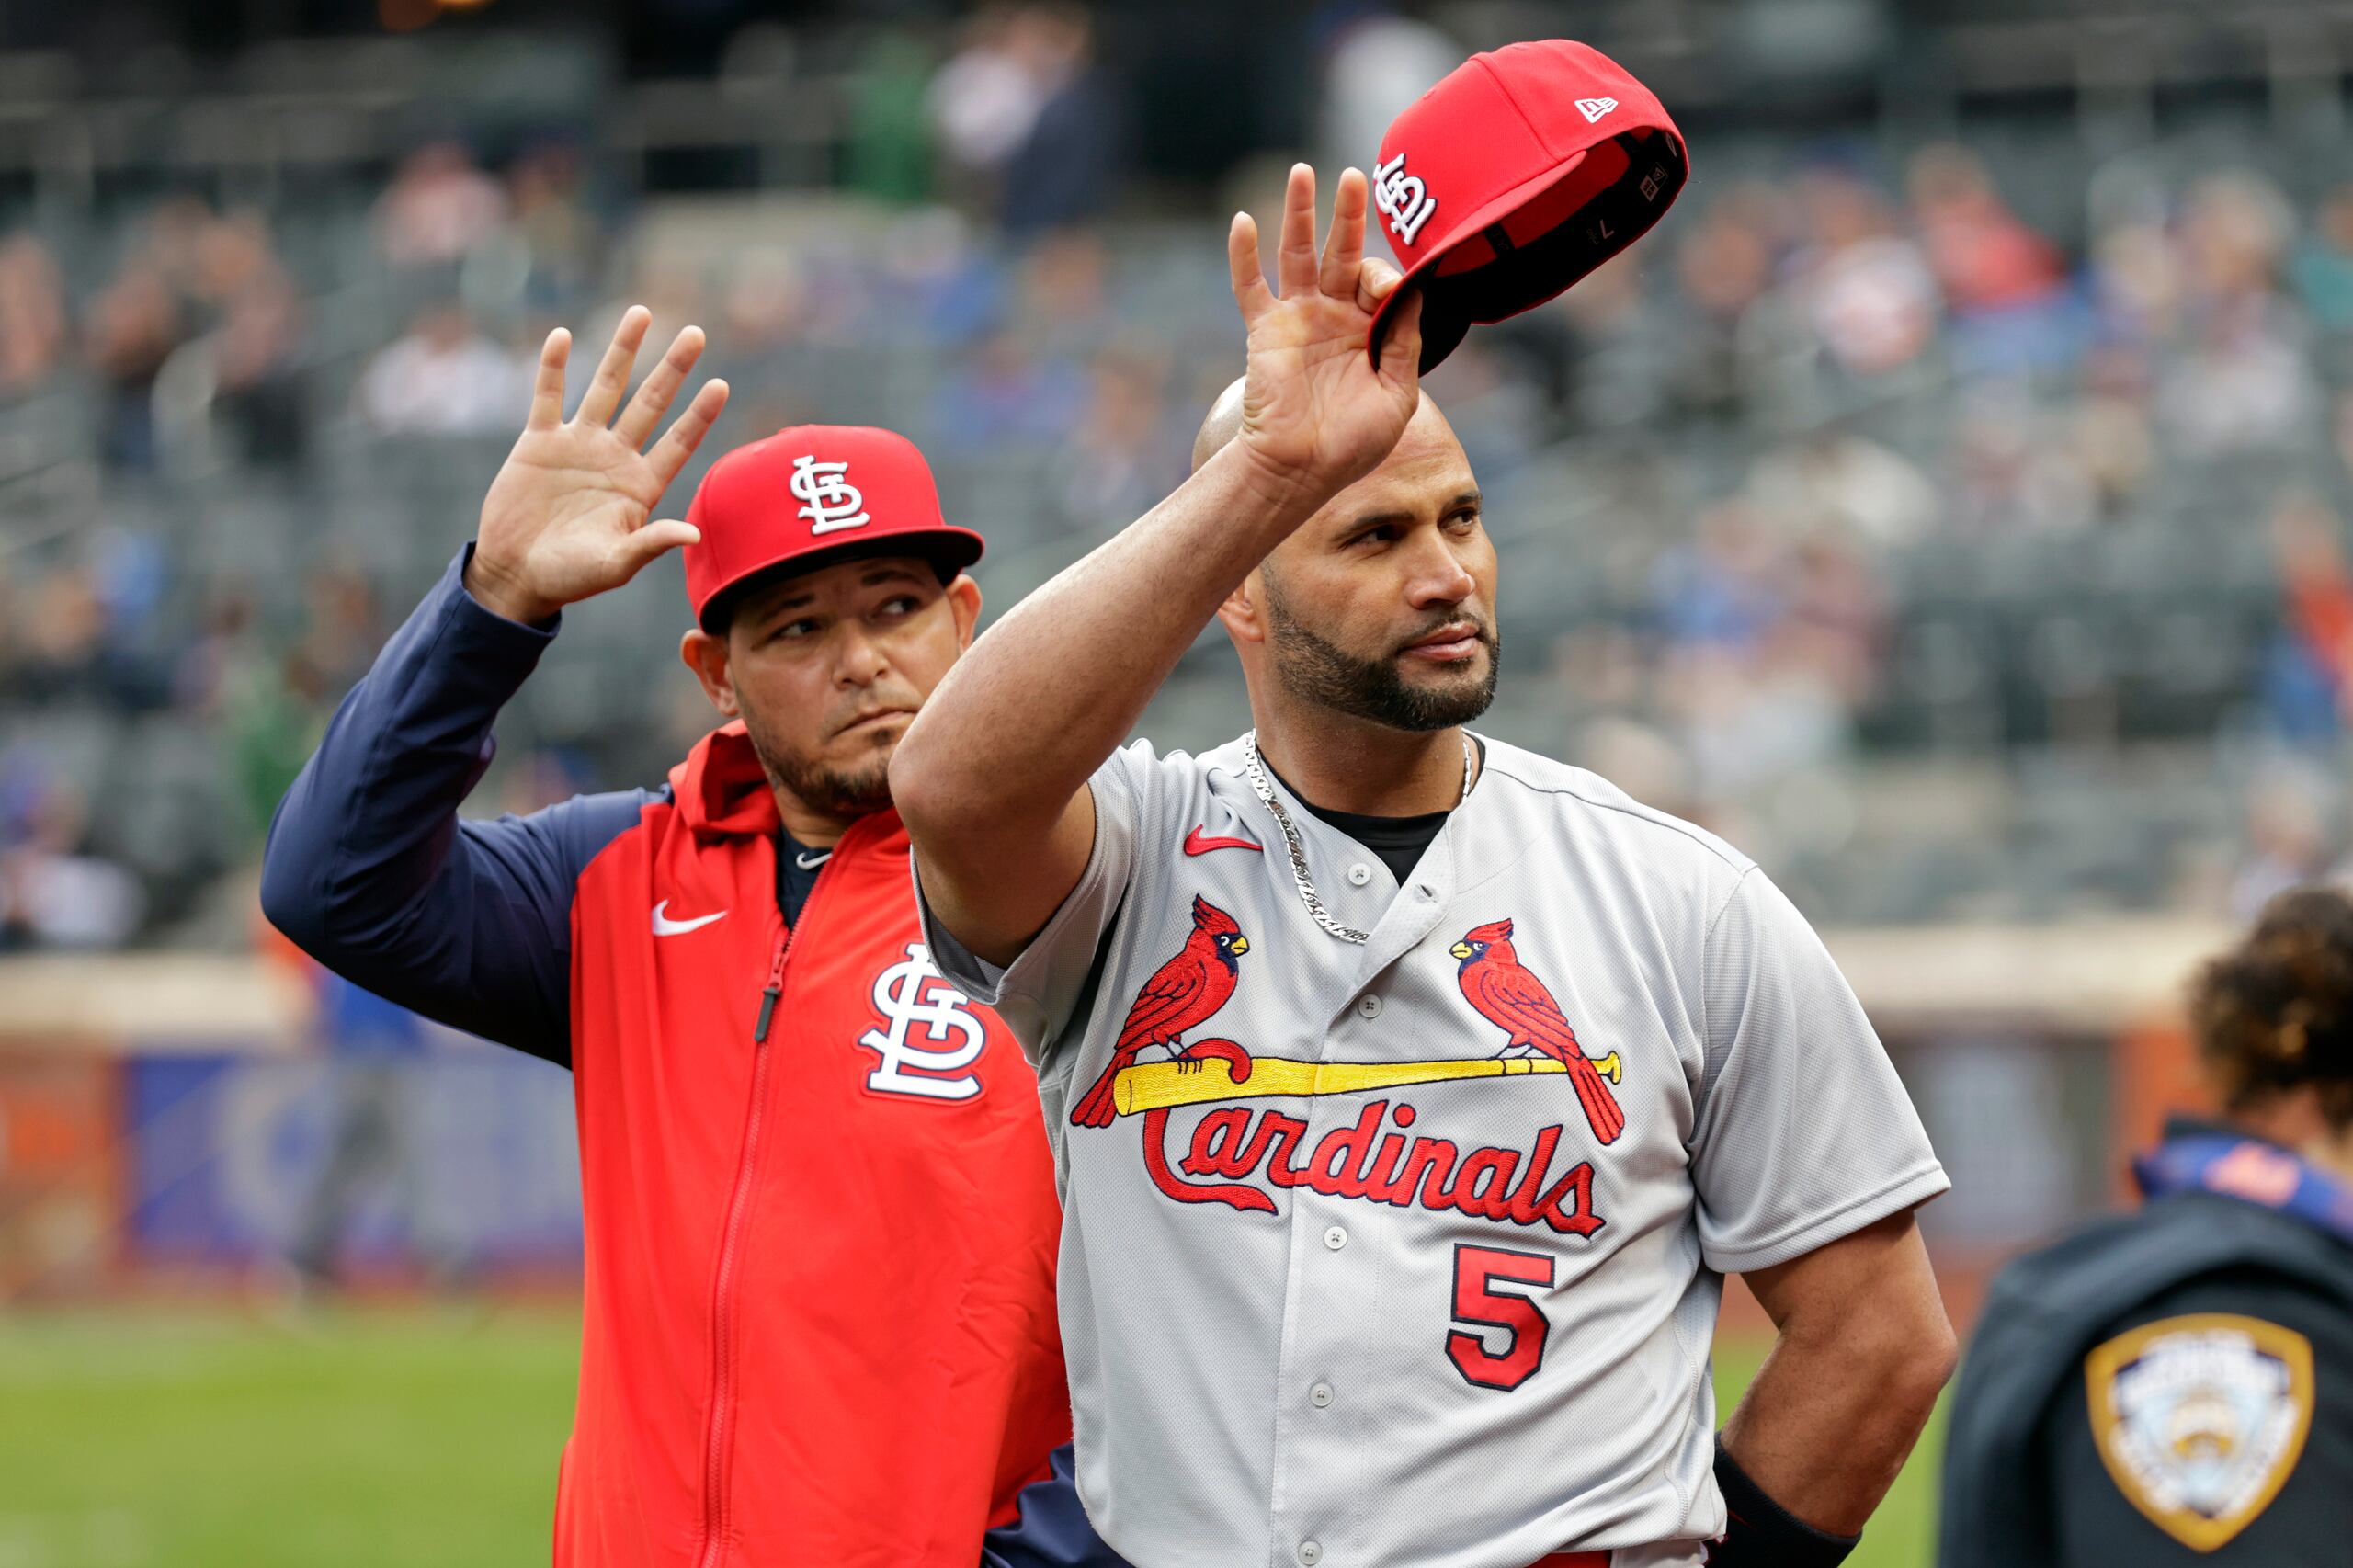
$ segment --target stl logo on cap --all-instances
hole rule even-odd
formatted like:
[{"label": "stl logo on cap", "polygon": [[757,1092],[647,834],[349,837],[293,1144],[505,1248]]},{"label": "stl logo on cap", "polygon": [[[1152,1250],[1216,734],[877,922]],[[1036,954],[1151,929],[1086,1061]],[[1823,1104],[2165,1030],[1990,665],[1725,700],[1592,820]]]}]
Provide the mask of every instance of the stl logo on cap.
[{"label": "stl logo on cap", "polygon": [[870,520],[861,492],[846,479],[847,461],[821,462],[810,454],[796,458],[789,484],[792,495],[803,502],[798,514],[810,521],[813,537],[866,525]]},{"label": "stl logo on cap", "polygon": [[700,483],[685,518],[701,536],[683,551],[688,601],[706,632],[724,625],[713,614],[725,606],[725,596],[761,574],[788,569],[815,570],[850,556],[902,553],[927,560],[944,584],[980,558],[983,543],[977,533],[945,521],[934,476],[917,447],[901,434],[874,427],[812,425],[789,427],[720,457]]},{"label": "stl logo on cap", "polygon": [[847,528],[867,528],[866,497],[844,476],[849,474],[849,464],[824,464],[806,454],[793,460],[792,493],[800,499],[800,515],[810,520],[811,534],[832,534]]},{"label": "stl logo on cap", "polygon": [[1373,201],[1404,245],[1414,244],[1423,225],[1437,210],[1437,199],[1428,195],[1423,179],[1404,174],[1405,153],[1401,151],[1392,159],[1376,166],[1372,186]]}]

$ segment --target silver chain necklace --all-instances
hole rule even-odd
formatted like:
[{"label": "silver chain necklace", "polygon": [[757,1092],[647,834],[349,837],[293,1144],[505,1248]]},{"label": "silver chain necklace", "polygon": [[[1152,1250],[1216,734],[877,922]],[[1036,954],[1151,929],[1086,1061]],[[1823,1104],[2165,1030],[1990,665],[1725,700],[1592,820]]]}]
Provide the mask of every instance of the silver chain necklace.
[{"label": "silver chain necklace", "polygon": [[[1314,922],[1335,938],[1360,945],[1369,942],[1370,933],[1340,923],[1325,907],[1309,875],[1302,837],[1290,816],[1276,796],[1259,755],[1254,729],[1243,737],[1245,772],[1251,788],[1276,820],[1282,832],[1299,895]],[[1472,780],[1475,751],[1467,734],[1463,738],[1463,775],[1461,799],[1466,801]]]}]

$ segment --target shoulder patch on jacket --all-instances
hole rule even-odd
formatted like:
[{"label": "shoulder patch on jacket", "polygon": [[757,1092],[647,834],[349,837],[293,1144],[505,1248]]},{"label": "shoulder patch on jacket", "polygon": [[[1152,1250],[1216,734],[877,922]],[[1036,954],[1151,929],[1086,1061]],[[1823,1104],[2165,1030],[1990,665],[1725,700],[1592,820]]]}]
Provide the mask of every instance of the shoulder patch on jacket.
[{"label": "shoulder patch on jacket", "polygon": [[2314,1407],[2313,1357],[2309,1340],[2288,1328],[2253,1317],[2210,1313],[2166,1318],[2134,1328],[2093,1348],[2085,1362],[2092,1434],[2103,1463],[2125,1497],[2157,1526],[2196,1551],[2212,1551],[2237,1535],[2270,1505],[2296,1466],[2309,1432]]}]

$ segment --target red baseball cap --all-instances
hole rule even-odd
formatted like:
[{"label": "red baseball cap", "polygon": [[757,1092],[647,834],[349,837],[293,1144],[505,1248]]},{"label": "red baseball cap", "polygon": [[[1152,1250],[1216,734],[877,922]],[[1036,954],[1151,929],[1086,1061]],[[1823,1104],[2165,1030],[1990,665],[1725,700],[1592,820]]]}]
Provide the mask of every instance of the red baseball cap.
[{"label": "red baseball cap", "polygon": [[686,518],[702,536],[684,550],[687,590],[697,621],[710,631],[712,605],[750,579],[779,567],[804,573],[861,556],[910,554],[929,560],[945,582],[981,558],[984,543],[978,533],[945,523],[933,474],[916,446],[895,432],[865,426],[798,426],[731,451],[715,462],[699,485]]},{"label": "red baseball cap", "polygon": [[1472,323],[1495,323],[1551,300],[1626,247],[1655,223],[1686,183],[1689,168],[1684,141],[1656,97],[1623,68],[1586,44],[1553,40],[1518,43],[1471,57],[1397,117],[1384,135],[1371,179],[1372,201],[1405,279],[1375,314],[1368,347],[1376,357],[1392,312],[1414,287],[1423,294],[1421,369],[1427,372],[1454,349]]}]

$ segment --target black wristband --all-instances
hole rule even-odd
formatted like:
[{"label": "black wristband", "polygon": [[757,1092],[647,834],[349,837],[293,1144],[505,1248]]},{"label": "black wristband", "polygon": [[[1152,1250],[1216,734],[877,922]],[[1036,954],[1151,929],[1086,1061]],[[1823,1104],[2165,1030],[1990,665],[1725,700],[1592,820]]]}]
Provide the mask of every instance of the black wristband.
[{"label": "black wristband", "polygon": [[1861,1536],[1837,1536],[1812,1528],[1779,1506],[1741,1469],[1719,1437],[1713,1471],[1730,1516],[1722,1541],[1711,1547],[1708,1560],[1713,1568],[1835,1568],[1845,1561]]}]

